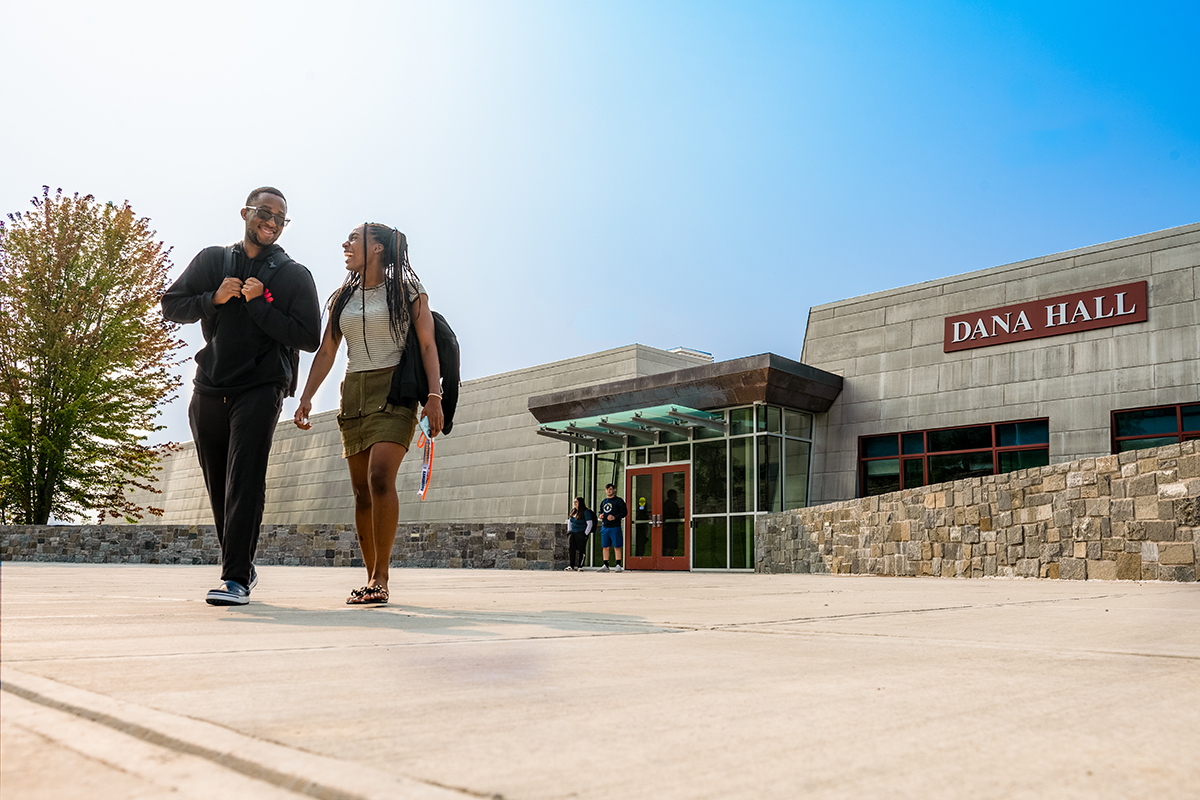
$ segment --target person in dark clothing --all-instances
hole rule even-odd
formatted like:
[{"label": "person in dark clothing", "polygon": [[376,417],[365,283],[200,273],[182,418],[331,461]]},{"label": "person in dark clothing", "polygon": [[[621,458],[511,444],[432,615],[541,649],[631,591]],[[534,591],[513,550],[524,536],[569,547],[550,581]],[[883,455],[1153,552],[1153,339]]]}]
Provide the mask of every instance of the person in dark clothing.
[{"label": "person in dark clothing", "polygon": [[606,497],[600,501],[600,529],[603,561],[599,571],[609,572],[608,562],[610,548],[615,550],[615,572],[623,571],[622,557],[623,539],[623,521],[627,514],[627,507],[623,499],[616,495],[614,484],[607,484],[605,489]]},{"label": "person in dark clothing", "polygon": [[315,284],[307,269],[290,258],[276,243],[286,224],[286,200],[277,188],[261,187],[251,192],[240,214],[245,223],[244,239],[230,248],[218,246],[203,249],[162,297],[162,310],[166,319],[180,323],[200,322],[206,344],[196,355],[197,366],[188,418],[210,500],[222,557],[221,584],[207,593],[206,600],[211,605],[244,605],[258,578],[253,564],[265,502],[265,482],[270,448],[285,394],[295,393],[297,350],[315,351],[320,344],[320,309]]},{"label": "person in dark clothing", "polygon": [[579,571],[583,565],[587,538],[595,525],[595,516],[593,512],[586,508],[584,497],[576,497],[567,521],[569,541],[569,564],[566,568],[567,571]]},{"label": "person in dark clothing", "polygon": [[667,557],[680,557],[685,555],[680,534],[683,524],[683,512],[678,500],[678,490],[670,489],[662,500],[661,539],[661,555]]}]

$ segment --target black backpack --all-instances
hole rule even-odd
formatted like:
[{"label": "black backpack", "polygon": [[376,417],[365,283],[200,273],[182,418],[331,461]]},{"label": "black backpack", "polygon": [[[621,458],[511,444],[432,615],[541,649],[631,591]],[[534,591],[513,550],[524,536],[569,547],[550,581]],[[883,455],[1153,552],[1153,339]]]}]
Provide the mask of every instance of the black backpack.
[{"label": "black backpack", "polygon": [[[294,397],[298,384],[300,355],[298,349],[280,344],[284,357],[288,359],[291,369],[291,378],[286,397]],[[267,262],[268,271],[260,278],[265,288],[269,288],[270,281],[277,273],[277,268],[287,266],[295,261],[281,250],[270,257]],[[225,246],[224,252],[223,279],[234,276],[233,259],[233,246]]]},{"label": "black backpack", "polygon": [[[435,344],[437,348],[442,384],[442,406],[444,417],[443,434],[450,434],[452,427],[459,393],[460,375],[460,352],[457,337],[443,316],[435,311],[433,315]],[[393,374],[392,386],[388,398],[389,403],[400,405],[407,401],[415,400],[423,405],[427,401],[429,390],[428,381],[423,365],[414,323],[409,329],[403,357]]]}]

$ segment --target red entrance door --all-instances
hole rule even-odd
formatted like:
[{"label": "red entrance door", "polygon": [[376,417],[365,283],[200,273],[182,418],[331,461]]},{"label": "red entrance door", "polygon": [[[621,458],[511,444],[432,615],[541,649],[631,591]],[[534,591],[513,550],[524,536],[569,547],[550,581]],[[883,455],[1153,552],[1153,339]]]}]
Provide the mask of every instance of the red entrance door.
[{"label": "red entrance door", "polygon": [[690,570],[689,501],[689,467],[685,465],[670,466],[629,469],[626,474],[626,500],[629,510],[629,524],[625,558],[626,566],[631,569],[666,570]]}]

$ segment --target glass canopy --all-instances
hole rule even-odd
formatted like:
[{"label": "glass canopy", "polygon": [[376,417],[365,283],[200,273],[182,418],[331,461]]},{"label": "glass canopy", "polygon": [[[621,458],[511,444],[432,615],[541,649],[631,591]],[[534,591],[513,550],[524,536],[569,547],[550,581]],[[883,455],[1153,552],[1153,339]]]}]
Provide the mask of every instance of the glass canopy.
[{"label": "glass canopy", "polygon": [[567,441],[588,443],[601,440],[623,443],[624,437],[633,436],[654,441],[659,431],[672,431],[686,434],[689,428],[705,428],[722,432],[726,432],[726,423],[722,414],[716,414],[679,405],[662,405],[645,408],[543,424],[539,429],[538,434]]}]

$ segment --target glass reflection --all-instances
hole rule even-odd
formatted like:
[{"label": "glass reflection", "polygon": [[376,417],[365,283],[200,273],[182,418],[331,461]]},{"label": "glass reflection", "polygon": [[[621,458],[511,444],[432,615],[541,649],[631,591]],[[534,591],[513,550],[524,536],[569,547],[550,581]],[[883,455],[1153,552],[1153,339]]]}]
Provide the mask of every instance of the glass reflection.
[{"label": "glass reflection", "polygon": [[1175,407],[1166,407],[1140,411],[1122,412],[1114,415],[1117,437],[1129,436],[1173,434],[1178,430],[1178,423]]},{"label": "glass reflection", "polygon": [[758,465],[759,511],[777,512],[782,510],[782,495],[780,488],[782,453],[782,437],[768,435],[759,437],[758,450],[759,461]]},{"label": "glass reflection", "polygon": [[1004,473],[1022,469],[1045,466],[1049,464],[1048,449],[1003,452],[998,453],[999,472]]},{"label": "glass reflection", "polygon": [[1027,422],[1002,424],[996,426],[997,445],[1003,447],[1036,444],[1044,444],[1049,442],[1048,425],[1048,419]]},{"label": "glass reflection", "polygon": [[749,516],[731,517],[729,538],[730,564],[730,569],[752,569],[754,565],[754,516]]},{"label": "glass reflection", "polygon": [[965,450],[980,448],[990,448],[992,444],[992,437],[991,426],[975,426],[977,427],[930,431],[926,435],[929,452],[939,452]]},{"label": "glass reflection", "polygon": [[686,500],[685,472],[665,472],[662,477],[662,488],[663,492],[662,505],[661,555],[665,557],[683,557],[685,553],[685,511],[683,505]]},{"label": "glass reflection", "polygon": [[730,439],[730,510],[736,512],[754,511],[754,443],[753,438]]},{"label": "glass reflection", "polygon": [[788,410],[784,409],[784,426],[786,435],[796,437],[807,439],[811,439],[812,417],[810,414]]},{"label": "glass reflection", "polygon": [[784,509],[788,510],[806,506],[811,445],[807,442],[803,442],[789,439],[785,441]]},{"label": "glass reflection", "polygon": [[933,455],[928,458],[929,476],[929,482],[933,484],[993,474],[993,466],[992,451],[957,454],[951,455]]},{"label": "glass reflection", "polygon": [[773,406],[758,406],[758,431],[763,432],[781,433],[781,409]]},{"label": "glass reflection", "polygon": [[737,435],[754,433],[754,408],[746,408],[732,409],[729,413],[729,423],[730,435]]},{"label": "glass reflection", "polygon": [[1170,436],[1166,437],[1155,437],[1122,441],[1117,443],[1119,452],[1123,452],[1157,447],[1175,443],[1179,440],[1176,436]]},{"label": "glass reflection", "polygon": [[700,569],[723,569],[727,567],[727,525],[725,517],[699,519],[694,530],[693,551],[693,567]]},{"label": "glass reflection", "polygon": [[885,435],[887,436],[867,437],[862,439],[862,458],[893,456],[899,455],[899,443],[896,435]]},{"label": "glass reflection", "polygon": [[727,485],[727,445],[725,439],[716,441],[698,442],[694,445],[693,477],[694,481],[694,512],[702,514],[715,513],[722,513],[726,511]]},{"label": "glass reflection", "polygon": [[904,473],[904,488],[910,488],[919,487],[924,485],[924,468],[923,459],[919,458],[913,458],[911,459],[905,459],[903,463]]},{"label": "glass reflection", "polygon": [[626,502],[632,509],[632,526],[630,548],[630,555],[636,557],[652,557],[652,532],[651,528],[652,496],[652,475],[633,475],[632,480],[632,497]]},{"label": "glass reflection", "polygon": [[864,462],[864,471],[865,493],[870,495],[880,494],[899,490],[900,486],[899,469],[899,459],[888,459],[884,460]]}]

